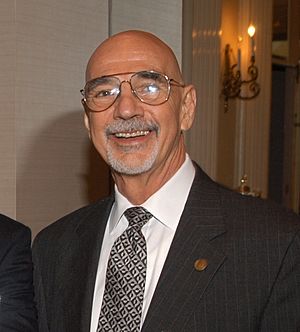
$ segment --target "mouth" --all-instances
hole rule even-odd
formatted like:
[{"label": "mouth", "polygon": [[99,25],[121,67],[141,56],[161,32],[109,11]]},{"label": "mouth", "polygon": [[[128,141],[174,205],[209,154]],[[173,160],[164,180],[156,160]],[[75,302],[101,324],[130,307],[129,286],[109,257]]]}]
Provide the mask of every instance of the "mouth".
[{"label": "mouth", "polygon": [[150,131],[151,130],[135,130],[137,131],[125,132],[120,132],[114,133],[114,136],[117,138],[128,139],[132,138],[143,137],[149,135]]},{"label": "mouth", "polygon": [[112,140],[121,144],[132,144],[145,142],[149,138],[153,136],[158,134],[159,128],[157,124],[153,122],[147,121],[140,119],[135,118],[124,121],[120,119],[113,122],[106,127],[106,134],[107,138]]}]

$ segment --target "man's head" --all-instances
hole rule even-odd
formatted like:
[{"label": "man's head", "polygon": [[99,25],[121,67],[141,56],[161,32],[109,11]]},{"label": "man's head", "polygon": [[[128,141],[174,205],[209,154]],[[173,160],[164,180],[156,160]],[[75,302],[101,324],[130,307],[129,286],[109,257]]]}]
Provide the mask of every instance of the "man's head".
[{"label": "man's head", "polygon": [[88,83],[85,89],[85,122],[94,145],[103,158],[111,167],[115,175],[131,176],[163,174],[168,177],[172,176],[184,161],[185,153],[182,131],[187,130],[191,127],[194,117],[196,96],[193,86],[184,86],[181,73],[176,59],[171,49],[163,42],[152,34],[140,31],[126,31],[113,36],[102,43],[95,51],[89,61],[86,72],[86,79]]}]

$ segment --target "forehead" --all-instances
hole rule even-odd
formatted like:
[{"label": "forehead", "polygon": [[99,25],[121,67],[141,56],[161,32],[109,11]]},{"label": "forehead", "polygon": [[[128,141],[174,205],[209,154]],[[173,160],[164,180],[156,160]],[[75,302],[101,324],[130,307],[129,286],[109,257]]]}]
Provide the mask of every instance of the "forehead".
[{"label": "forehead", "polygon": [[176,59],[173,53],[168,47],[168,46],[154,36],[145,34],[123,34],[110,38],[98,47],[92,56],[88,64],[86,75],[86,79],[89,80],[100,76],[109,75],[120,72],[133,72],[145,70],[152,70],[164,73],[169,76],[173,76],[178,67]]}]

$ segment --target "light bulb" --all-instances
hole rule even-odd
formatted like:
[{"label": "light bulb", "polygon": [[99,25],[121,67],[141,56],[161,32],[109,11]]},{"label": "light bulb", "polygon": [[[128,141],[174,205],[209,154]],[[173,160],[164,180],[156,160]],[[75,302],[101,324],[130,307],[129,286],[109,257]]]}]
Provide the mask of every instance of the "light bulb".
[{"label": "light bulb", "polygon": [[252,38],[253,37],[255,33],[255,29],[254,25],[250,24],[248,28],[248,35]]}]

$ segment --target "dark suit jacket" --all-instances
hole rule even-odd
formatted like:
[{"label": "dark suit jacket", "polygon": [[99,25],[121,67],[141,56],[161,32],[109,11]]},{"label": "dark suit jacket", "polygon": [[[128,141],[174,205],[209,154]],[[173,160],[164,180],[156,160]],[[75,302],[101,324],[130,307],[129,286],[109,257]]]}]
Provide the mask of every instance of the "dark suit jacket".
[{"label": "dark suit jacket", "polygon": [[[181,331],[191,332],[196,331],[283,331],[300,331],[300,256],[299,219],[294,214],[286,212],[281,208],[263,200],[244,196],[230,191],[211,181],[198,167],[196,176],[152,301],[141,332]],[[41,232],[36,239],[34,245],[35,279],[41,332],[89,332],[93,292],[100,250],[105,227],[114,199],[110,197],[68,215]],[[199,259],[206,259],[207,267],[199,272],[193,264]]]},{"label": "dark suit jacket", "polygon": [[37,331],[37,316],[34,302],[31,251],[31,234],[29,229],[23,225],[0,214],[0,332],[30,332]]}]

